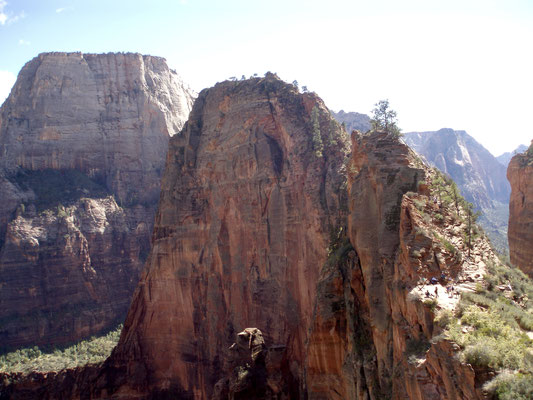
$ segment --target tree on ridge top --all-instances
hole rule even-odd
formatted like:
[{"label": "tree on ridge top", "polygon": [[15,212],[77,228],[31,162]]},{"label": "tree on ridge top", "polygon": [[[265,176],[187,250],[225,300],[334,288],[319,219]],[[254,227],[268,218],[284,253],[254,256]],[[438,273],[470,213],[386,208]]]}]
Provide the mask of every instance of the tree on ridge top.
[{"label": "tree on ridge top", "polygon": [[389,103],[388,99],[384,99],[375,104],[375,107],[372,112],[372,117],[370,121],[371,125],[371,130],[376,131],[380,130],[385,132],[391,134],[396,137],[401,137],[401,129],[397,125],[397,112],[389,108]]}]

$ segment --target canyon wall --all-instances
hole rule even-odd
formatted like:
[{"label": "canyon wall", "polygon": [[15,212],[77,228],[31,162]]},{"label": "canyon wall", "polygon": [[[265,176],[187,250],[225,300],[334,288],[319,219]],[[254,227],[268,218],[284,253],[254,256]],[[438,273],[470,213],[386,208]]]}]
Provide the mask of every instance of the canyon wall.
[{"label": "canyon wall", "polygon": [[132,54],[43,53],[27,63],[21,71],[10,95],[0,110],[0,187],[2,191],[2,204],[0,208],[0,343],[5,347],[59,344],[74,341],[112,327],[124,318],[141,269],[150,249],[150,238],[169,138],[181,130],[192,104],[192,93],[162,58]]},{"label": "canyon wall", "polygon": [[[77,398],[280,399],[485,399],[482,386],[488,377],[459,358],[460,346],[449,341],[435,318],[438,311],[455,311],[461,293],[483,284],[486,263],[498,262],[485,236],[478,236],[467,250],[465,212],[458,206],[442,206],[433,201],[440,177],[397,138],[386,133],[352,134],[351,149],[348,137],[315,93],[300,94],[295,86],[283,82],[271,73],[262,78],[220,83],[201,92],[181,133],[171,138],[152,240],[153,246],[138,285],[117,347],[104,365],[54,374],[48,379],[35,374],[30,378],[6,376],[3,390],[13,398],[22,398],[33,387],[34,392]],[[454,297],[445,291],[450,283],[456,288]]]},{"label": "canyon wall", "polygon": [[511,160],[508,167],[507,174],[512,189],[509,207],[509,228],[508,232],[511,263],[519,268],[531,277],[533,277],[533,151],[531,146],[526,152],[514,156]]}]

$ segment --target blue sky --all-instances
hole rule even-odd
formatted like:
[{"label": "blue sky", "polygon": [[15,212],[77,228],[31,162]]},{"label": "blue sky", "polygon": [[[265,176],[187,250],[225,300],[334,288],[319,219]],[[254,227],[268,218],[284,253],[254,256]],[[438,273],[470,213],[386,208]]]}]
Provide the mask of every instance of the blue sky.
[{"label": "blue sky", "polygon": [[387,98],[398,113],[399,123],[403,130],[434,130],[444,127],[464,129],[496,155],[514,149],[520,143],[529,144],[533,136],[533,128],[527,118],[533,111],[533,0],[481,1],[474,0],[372,1],[343,0],[243,1],[176,0],[172,1],[66,0],[0,0],[0,102],[7,95],[16,75],[25,62],[44,51],[70,51],[95,52],[128,51],[163,56],[196,92],[230,77],[273,71],[287,81],[297,80],[319,94],[331,109],[369,113],[378,100]]}]

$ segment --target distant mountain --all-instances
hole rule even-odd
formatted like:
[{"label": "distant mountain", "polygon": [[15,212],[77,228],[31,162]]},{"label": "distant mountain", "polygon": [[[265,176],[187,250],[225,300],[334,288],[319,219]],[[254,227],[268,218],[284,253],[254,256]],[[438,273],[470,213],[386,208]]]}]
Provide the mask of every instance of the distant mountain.
[{"label": "distant mountain", "polygon": [[528,146],[521,144],[514,151],[510,152],[506,152],[495,158],[500,162],[500,163],[506,167],[507,167],[513,155],[517,154],[522,153],[528,149]]},{"label": "distant mountain", "polygon": [[349,134],[353,130],[357,130],[363,132],[367,132],[370,128],[370,118],[368,115],[355,112],[345,112],[343,109],[336,113],[330,110],[331,113],[336,120],[340,123],[345,123],[346,130]]},{"label": "distant mountain", "polygon": [[501,251],[506,251],[508,247],[507,240],[508,207],[510,194],[510,185],[506,178],[506,166],[502,165],[490,152],[464,131],[456,131],[452,129],[442,129],[435,132],[413,132],[405,133],[404,138],[405,142],[432,164],[448,175],[456,182],[464,197],[482,211],[483,215],[479,221],[496,247]]}]

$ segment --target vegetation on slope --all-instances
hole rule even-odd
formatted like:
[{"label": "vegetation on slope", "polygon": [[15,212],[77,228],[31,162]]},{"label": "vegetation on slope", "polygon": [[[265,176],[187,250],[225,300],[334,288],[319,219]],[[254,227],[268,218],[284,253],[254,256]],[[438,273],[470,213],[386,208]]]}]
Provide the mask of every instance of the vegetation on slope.
[{"label": "vegetation on slope", "polygon": [[73,169],[65,170],[55,170],[51,169],[39,170],[29,170],[19,169],[16,175],[13,176],[9,179],[23,189],[30,189],[35,193],[36,198],[34,203],[38,212],[55,207],[60,204],[70,204],[83,197],[98,198],[107,197],[109,194],[106,188],[101,184],[90,178],[82,172]]},{"label": "vegetation on slope", "polygon": [[498,399],[533,399],[533,282],[517,268],[498,263],[489,263],[487,266],[486,285],[476,285],[476,292],[464,292],[454,313],[444,310],[439,313],[437,320],[445,329],[444,335],[462,348],[461,356],[464,361],[481,370],[486,369],[493,370],[498,374],[483,387]]},{"label": "vegetation on slope", "polygon": [[122,323],[114,330],[100,337],[93,337],[89,340],[85,340],[60,350],[56,349],[50,352],[41,351],[37,346],[30,348],[20,349],[0,356],[0,372],[11,373],[29,373],[34,371],[41,372],[58,371],[67,368],[72,368],[90,364],[103,362],[110,354],[118,342],[122,328]]},{"label": "vegetation on slope", "polygon": [[[424,223],[419,229],[433,227],[432,232],[423,232],[426,236],[430,237],[451,255],[455,255],[455,262],[464,267],[466,262],[471,269],[476,263],[485,276],[476,283],[463,282],[455,285],[463,287],[459,301],[452,311],[447,307],[440,308],[435,298],[429,298],[424,301],[432,310],[437,312],[436,323],[443,328],[442,334],[433,339],[437,341],[444,338],[459,344],[461,361],[471,364],[480,374],[492,373],[493,377],[483,387],[487,393],[497,399],[533,399],[533,282],[521,271],[497,259],[481,252],[479,246],[488,239],[476,223],[477,214],[470,203],[466,202],[452,181],[435,168],[427,176],[429,182],[419,182],[430,189],[430,197],[408,193],[421,216]],[[413,250],[413,256],[422,257],[421,251]]]}]

